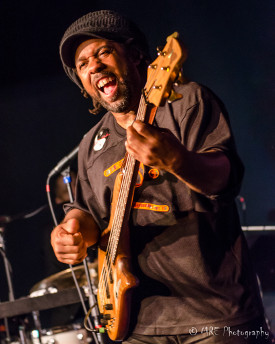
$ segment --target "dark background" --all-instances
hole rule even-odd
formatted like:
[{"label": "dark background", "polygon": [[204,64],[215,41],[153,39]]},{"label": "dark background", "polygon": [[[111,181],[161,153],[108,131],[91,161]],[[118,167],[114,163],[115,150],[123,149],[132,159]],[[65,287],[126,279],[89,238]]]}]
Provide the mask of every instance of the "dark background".
[{"label": "dark background", "polygon": [[[0,4],[1,27],[0,62],[0,138],[1,142],[0,215],[14,216],[32,211],[47,203],[45,189],[46,178],[49,172],[63,156],[67,155],[79,142],[85,133],[98,121],[98,117],[88,113],[89,102],[82,97],[78,88],[66,77],[59,59],[58,46],[65,29],[76,19],[90,11],[102,9],[114,9],[128,16],[136,22],[146,34],[150,43],[152,56],[156,56],[155,47],[164,44],[166,36],[178,30],[190,54],[184,66],[184,72],[191,79],[208,86],[222,99],[228,109],[239,152],[247,169],[241,193],[246,203],[246,225],[275,225],[275,180],[274,96],[272,85],[274,78],[274,25],[272,28],[272,15],[274,4],[273,0],[227,1],[184,0],[176,1],[132,1],[127,0],[75,1],[64,0],[50,1],[10,1],[2,0]],[[19,220],[7,226],[5,232],[6,249],[13,268],[16,297],[27,295],[31,286],[44,276],[39,247],[42,235],[43,224],[36,220]],[[4,270],[0,261],[0,298],[7,300]]]}]

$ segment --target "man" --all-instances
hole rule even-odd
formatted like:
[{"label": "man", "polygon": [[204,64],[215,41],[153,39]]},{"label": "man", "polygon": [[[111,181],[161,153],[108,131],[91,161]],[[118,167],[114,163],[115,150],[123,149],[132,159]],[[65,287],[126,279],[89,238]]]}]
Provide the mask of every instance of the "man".
[{"label": "man", "polygon": [[[68,208],[64,221],[53,230],[51,242],[57,258],[63,263],[76,264],[85,259],[87,247],[97,243],[101,232],[108,226],[114,182],[126,151],[141,163],[141,181],[135,191],[130,220],[131,250],[133,269],[140,282],[132,297],[131,321],[127,341],[131,343],[167,343],[171,341],[183,343],[268,343],[271,339],[263,319],[263,311],[255,276],[251,268],[246,245],[240,226],[233,198],[238,194],[243,173],[243,168],[236,151],[227,115],[222,104],[210,90],[192,82],[177,86],[175,91],[183,95],[182,99],[158,108],[153,125],[145,124],[135,119],[142,88],[145,84],[148,49],[144,36],[134,24],[113,11],[100,11],[87,14],[71,25],[65,33],[60,44],[60,55],[66,73],[81,89],[83,93],[92,97],[95,108],[103,107],[108,111],[95,127],[87,134],[80,145],[78,178],[75,203]],[[261,334],[255,334],[262,329]]]}]

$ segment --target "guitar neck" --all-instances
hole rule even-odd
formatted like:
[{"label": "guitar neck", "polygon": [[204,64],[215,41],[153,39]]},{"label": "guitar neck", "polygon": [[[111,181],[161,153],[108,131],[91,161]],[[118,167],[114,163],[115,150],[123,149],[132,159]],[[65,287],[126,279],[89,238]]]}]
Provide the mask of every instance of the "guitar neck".
[{"label": "guitar neck", "polygon": [[[120,187],[119,195],[117,203],[109,240],[108,252],[113,263],[115,261],[121,230],[124,223],[128,223],[128,220],[135,186],[139,167],[139,162],[126,152],[121,170],[122,176],[123,174],[122,181]],[[147,105],[143,95],[142,94],[140,101],[138,111],[135,118],[143,122],[145,121],[147,113]]]}]

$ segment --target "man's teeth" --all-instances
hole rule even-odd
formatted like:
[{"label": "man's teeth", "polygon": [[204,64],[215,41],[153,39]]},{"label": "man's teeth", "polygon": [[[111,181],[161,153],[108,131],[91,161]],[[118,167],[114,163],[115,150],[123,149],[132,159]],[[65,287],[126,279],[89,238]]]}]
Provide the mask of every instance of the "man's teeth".
[{"label": "man's teeth", "polygon": [[98,83],[97,82],[97,87],[100,88],[104,87],[104,86],[110,82],[111,82],[115,79],[112,77],[105,77],[107,78],[100,79]]}]

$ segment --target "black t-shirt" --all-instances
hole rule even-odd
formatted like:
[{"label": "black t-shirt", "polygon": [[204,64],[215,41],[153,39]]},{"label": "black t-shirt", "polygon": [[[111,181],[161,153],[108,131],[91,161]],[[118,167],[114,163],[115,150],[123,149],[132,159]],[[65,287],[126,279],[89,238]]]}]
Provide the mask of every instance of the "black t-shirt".
[{"label": "black t-shirt", "polygon": [[[224,152],[231,162],[230,180],[227,189],[218,195],[201,195],[190,190],[184,183],[168,172],[154,169],[141,165],[139,173],[139,185],[135,191],[133,206],[130,218],[131,248],[134,272],[140,281],[140,286],[133,291],[131,329],[137,334],[154,335],[189,333],[190,327],[229,326],[237,325],[261,315],[262,307],[255,276],[251,268],[246,242],[242,233],[234,201],[234,197],[238,194],[243,174],[243,167],[236,152],[235,146],[226,112],[222,104],[210,90],[195,83],[191,82],[177,87],[176,91],[182,94],[183,98],[159,108],[156,115],[154,125],[163,128],[168,128],[188,150],[202,152],[214,149]],[[93,215],[101,230],[107,227],[109,220],[112,195],[115,178],[121,166],[125,152],[126,131],[117,124],[112,114],[108,113],[85,137],[80,145],[79,156],[79,173],[74,207],[81,209]]]}]

